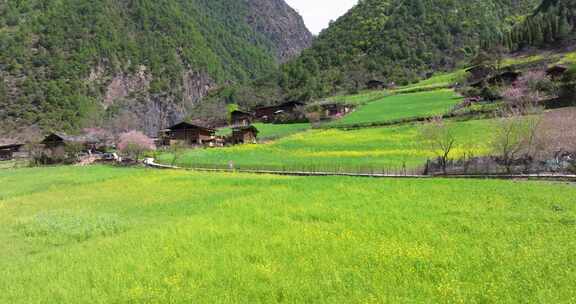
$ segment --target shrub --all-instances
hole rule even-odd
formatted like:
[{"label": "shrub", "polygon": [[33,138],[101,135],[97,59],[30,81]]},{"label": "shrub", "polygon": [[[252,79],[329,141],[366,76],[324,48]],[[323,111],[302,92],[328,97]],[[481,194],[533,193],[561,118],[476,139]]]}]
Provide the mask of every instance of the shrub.
[{"label": "shrub", "polygon": [[472,87],[466,87],[461,89],[460,88],[459,92],[462,96],[467,97],[477,97],[482,95],[482,90],[478,89],[480,88]]},{"label": "shrub", "polygon": [[525,89],[529,93],[536,93],[552,95],[557,95],[557,88],[555,84],[545,71],[530,71],[519,78],[515,85],[517,87]]},{"label": "shrub", "polygon": [[483,100],[488,101],[495,101],[501,98],[501,96],[496,88],[488,86],[486,86],[482,88],[480,92],[480,98],[481,96]]},{"label": "shrub", "polygon": [[524,113],[528,112],[531,109],[537,107],[539,101],[543,99],[543,95],[538,91],[533,92],[525,88],[527,87],[520,87],[509,87],[505,89],[502,93],[502,97],[509,108],[518,110]]}]

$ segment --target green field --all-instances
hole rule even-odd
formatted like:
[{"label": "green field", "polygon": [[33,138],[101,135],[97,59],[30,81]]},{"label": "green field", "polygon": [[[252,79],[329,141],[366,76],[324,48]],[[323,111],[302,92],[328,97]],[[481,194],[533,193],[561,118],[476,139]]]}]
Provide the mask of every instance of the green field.
[{"label": "green field", "polygon": [[410,85],[404,86],[398,88],[393,92],[400,93],[406,91],[419,89],[422,90],[433,90],[439,88],[445,88],[453,85],[458,82],[461,82],[466,76],[466,72],[464,69],[460,69],[453,72],[436,74],[429,78]]},{"label": "green field", "polygon": [[0,171],[0,303],[20,304],[51,303],[430,303],[572,303],[576,297],[576,237],[575,187],[567,185],[542,183],[471,180],[382,180],[351,178],[276,177],[233,174],[204,174],[181,171],[162,171],[100,167],[56,167],[52,168]]},{"label": "green field", "polygon": [[[282,124],[272,124],[256,123],[252,124],[259,130],[258,138],[262,140],[270,139],[274,139],[287,136],[296,133],[304,131],[310,128],[312,126],[308,123]],[[231,134],[232,131],[231,128],[220,128],[217,134],[223,136]]]},{"label": "green field", "polygon": [[452,107],[460,102],[462,98],[455,94],[453,90],[447,89],[438,90],[415,93],[396,95],[385,97],[377,101],[371,102],[359,108],[354,112],[337,121],[332,122],[328,125],[346,125],[363,124],[392,121],[402,119],[420,117],[443,114],[447,113]]},{"label": "green field", "polygon": [[[227,167],[229,162],[233,161],[236,168],[305,170],[368,172],[375,170],[379,172],[385,169],[399,169],[405,165],[410,168],[423,166],[427,159],[435,155],[421,149],[418,141],[419,133],[417,124],[378,128],[371,128],[348,131],[334,129],[324,130],[312,130],[292,135],[267,144],[251,145],[243,145],[225,148],[191,150],[187,152],[177,160],[176,165],[188,167]],[[453,129],[458,139],[458,147],[451,156],[456,157],[460,156],[465,152],[473,152],[478,156],[489,152],[487,145],[495,123],[491,120],[476,120],[478,121],[454,122],[449,124]],[[158,159],[162,162],[170,164],[174,157],[170,154],[164,154]]]}]

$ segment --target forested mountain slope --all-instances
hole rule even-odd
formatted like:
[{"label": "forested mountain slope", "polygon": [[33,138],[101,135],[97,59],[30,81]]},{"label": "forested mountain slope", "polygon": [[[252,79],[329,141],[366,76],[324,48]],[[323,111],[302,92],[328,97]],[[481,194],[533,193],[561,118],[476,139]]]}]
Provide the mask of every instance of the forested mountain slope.
[{"label": "forested mountain slope", "polygon": [[414,81],[432,72],[452,68],[455,64],[472,56],[478,51],[481,41],[499,40],[521,17],[531,13],[539,2],[535,0],[491,0],[475,1],[453,0],[363,0],[344,16],[335,22],[326,30],[322,32],[311,48],[304,52],[302,56],[285,67],[280,83],[288,99],[308,99],[327,95],[342,89],[351,90],[362,89],[366,81],[375,80],[400,84]]},{"label": "forested mountain slope", "polygon": [[202,99],[210,89],[229,83],[243,83],[276,69],[278,63],[288,60],[310,45],[313,37],[305,27],[300,16],[282,0],[125,0],[74,0],[51,1],[43,0],[0,1],[0,120],[4,125],[36,125],[44,129],[50,128],[64,130],[104,123],[132,124],[151,133],[167,124],[183,118],[191,107]]},{"label": "forested mountain slope", "polygon": [[573,46],[573,41],[576,36],[576,0],[542,0],[542,3],[538,7],[533,14],[521,20],[504,38],[503,45],[512,50],[520,50],[531,47],[561,48],[567,46]]}]

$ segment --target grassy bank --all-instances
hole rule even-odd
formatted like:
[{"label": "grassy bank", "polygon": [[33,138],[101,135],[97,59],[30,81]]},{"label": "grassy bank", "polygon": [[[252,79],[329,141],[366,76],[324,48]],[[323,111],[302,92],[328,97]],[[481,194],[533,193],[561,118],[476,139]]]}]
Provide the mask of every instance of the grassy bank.
[{"label": "grassy bank", "polygon": [[432,91],[395,95],[385,97],[362,106],[354,112],[341,119],[328,124],[332,126],[360,124],[369,123],[391,121],[399,119],[419,117],[425,117],[433,115],[438,115],[447,113],[453,106],[461,102],[462,98],[456,95],[453,90],[447,89],[441,89]]},{"label": "grassy bank", "polygon": [[575,198],[576,188],[564,185],[494,181],[436,180],[380,180],[345,178],[302,178],[122,169],[99,167],[83,168],[20,169],[16,172],[0,172],[0,190],[0,303],[7,303],[295,303],[519,303],[570,303],[576,296],[573,283],[576,279]]},{"label": "grassy bank", "polygon": [[[177,160],[176,164],[185,167],[208,167],[217,166],[226,168],[231,160],[237,168],[262,169],[310,170],[322,170],[329,171],[346,170],[354,172],[375,170],[376,172],[387,169],[400,169],[405,165],[409,168],[421,166],[434,154],[423,150],[418,141],[418,124],[411,124],[391,127],[361,129],[350,131],[346,131],[334,129],[326,130],[312,130],[290,136],[267,144],[251,145],[243,145],[225,148],[213,149],[200,149],[188,151]],[[458,148],[454,150],[453,157],[457,157],[466,152],[473,152],[478,156],[489,152],[487,147],[494,125],[493,120],[479,120],[477,121],[455,122],[450,123],[458,139]],[[174,156],[168,153],[160,156],[159,161],[171,164]]]}]

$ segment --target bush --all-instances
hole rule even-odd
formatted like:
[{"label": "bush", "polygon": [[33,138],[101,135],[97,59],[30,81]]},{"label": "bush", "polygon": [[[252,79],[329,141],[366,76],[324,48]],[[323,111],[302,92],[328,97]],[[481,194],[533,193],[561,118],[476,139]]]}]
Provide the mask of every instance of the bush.
[{"label": "bush", "polygon": [[478,88],[474,87],[467,87],[460,89],[459,92],[462,96],[467,97],[477,97],[482,95],[482,90]]},{"label": "bush", "polygon": [[531,93],[537,93],[535,92],[544,93],[550,95],[556,95],[558,89],[556,85],[548,75],[543,71],[530,71],[518,79],[517,83],[515,85],[516,87],[523,88],[527,91]]},{"label": "bush", "polygon": [[484,86],[486,87],[483,87],[480,93],[480,98],[481,96],[483,100],[488,101],[495,101],[501,99],[502,97],[499,93],[497,89],[493,87],[488,86]]}]

